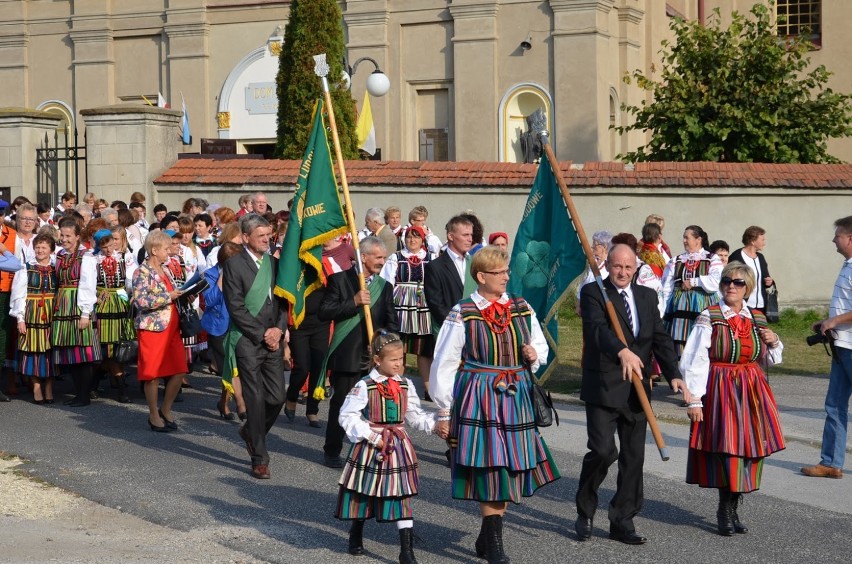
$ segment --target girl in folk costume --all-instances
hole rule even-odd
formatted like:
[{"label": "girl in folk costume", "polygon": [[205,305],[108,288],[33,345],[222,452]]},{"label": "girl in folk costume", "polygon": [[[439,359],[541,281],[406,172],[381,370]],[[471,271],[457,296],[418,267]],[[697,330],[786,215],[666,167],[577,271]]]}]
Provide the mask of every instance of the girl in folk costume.
[{"label": "girl in folk costume", "polygon": [[412,226],[405,232],[405,249],[390,255],[380,275],[394,286],[393,297],[395,306],[399,319],[399,325],[406,353],[417,355],[418,370],[423,380],[426,400],[430,401],[428,394],[429,373],[431,362],[431,339],[432,329],[431,316],[423,292],[425,266],[432,257],[424,246],[426,238],[425,230],[418,226]]},{"label": "girl in folk costume", "polygon": [[663,274],[663,300],[666,304],[664,321],[674,342],[679,358],[686,341],[698,315],[708,307],[719,302],[718,291],[722,268],[721,261],[707,250],[710,242],[706,232],[696,225],[691,225],[684,230],[683,244],[686,251],[668,263]]},{"label": "girl in folk costume", "polygon": [[379,522],[396,522],[400,537],[401,551],[398,562],[408,564],[417,563],[413,551],[413,513],[410,499],[419,492],[418,463],[412,442],[405,429],[404,422],[422,431],[431,432],[435,425],[435,415],[423,411],[411,380],[402,376],[405,368],[403,343],[398,335],[382,330],[373,338],[372,345],[376,367],[354,387],[347,397],[340,411],[339,422],[353,444],[339,482],[340,486],[336,518],[353,521],[349,538],[349,552],[354,555],[363,555],[363,527],[366,519],[374,518]]},{"label": "girl in folk costume", "polygon": [[686,344],[680,366],[690,397],[687,411],[692,424],[687,462],[686,483],[719,490],[719,504],[717,512],[718,533],[724,536],[747,532],[737,513],[742,494],[757,490],[760,486],[764,458],[785,448],[777,406],[762,366],[768,366],[782,362],[783,345],[777,335],[768,328],[766,318],[760,311],[750,309],[745,303],[746,297],[756,289],[756,279],[751,269],[742,263],[733,261],[723,270],[721,279],[722,301],[708,308],[700,314]]},{"label": "girl in folk costume", "polygon": [[102,353],[96,325],[92,319],[96,300],[97,265],[94,256],[81,245],[81,226],[74,218],[62,218],[59,223],[61,248],[56,255],[56,270],[59,286],[51,329],[51,341],[54,363],[58,365],[68,365],[75,384],[76,396],[67,402],[72,408],[90,405],[90,393],[93,382],[93,363],[100,362]]},{"label": "girl in folk costume", "polygon": [[[133,320],[130,316],[129,292],[132,291],[132,278],[137,266],[132,252],[122,252],[118,245],[123,243],[119,234],[105,229],[96,232],[94,236],[95,246],[95,259],[97,263],[97,298],[96,308],[98,329],[102,347],[104,369],[109,372],[118,390],[118,402],[129,403],[130,399],[126,392],[123,368],[114,358],[116,346],[120,340],[136,340],[136,335]],[[123,230],[122,226],[115,228]]]},{"label": "girl in folk costume", "polygon": [[35,256],[33,261],[28,263],[25,271],[20,272],[13,280],[10,315],[17,320],[18,338],[18,371],[24,376],[31,378],[35,404],[54,404],[53,391],[54,370],[51,355],[51,326],[58,283],[51,256],[55,248],[55,241],[51,236],[43,234],[35,237],[33,243]]}]

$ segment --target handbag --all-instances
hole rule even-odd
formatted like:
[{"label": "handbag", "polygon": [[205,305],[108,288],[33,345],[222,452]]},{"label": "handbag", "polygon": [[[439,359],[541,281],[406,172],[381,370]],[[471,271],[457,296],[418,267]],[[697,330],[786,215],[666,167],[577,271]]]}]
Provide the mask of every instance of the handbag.
[{"label": "handbag", "polygon": [[[119,340],[114,347],[114,360],[118,363],[123,365],[136,363],[138,359],[138,355],[139,347],[137,339],[128,339],[126,335],[121,335]],[[127,313],[127,317],[132,320],[134,317],[134,305],[129,305]]]},{"label": "handbag", "polygon": [[774,281],[766,290],[765,310],[764,312],[768,322],[771,323],[777,323],[780,319],[778,299],[778,290]]},{"label": "handbag", "polygon": [[189,338],[198,335],[202,330],[200,317],[196,309],[193,307],[192,302],[181,297],[175,303],[178,311],[180,332],[183,338]]},{"label": "handbag", "polygon": [[[537,383],[535,375],[532,371],[530,363],[525,360],[523,361],[530,375],[531,386],[530,387],[530,392],[533,408],[534,421],[537,427],[547,427],[552,425],[555,419],[557,427],[559,424],[558,414],[553,406],[553,401],[550,393]],[[527,328],[531,333],[531,318],[527,318]],[[515,301],[515,314],[519,314]]]},{"label": "handbag", "polygon": [[533,403],[533,408],[536,427],[547,427],[552,425],[555,420],[557,427],[559,423],[558,413],[553,406],[553,401],[550,392],[546,390],[535,381],[535,376],[531,374],[532,382],[531,392]]}]

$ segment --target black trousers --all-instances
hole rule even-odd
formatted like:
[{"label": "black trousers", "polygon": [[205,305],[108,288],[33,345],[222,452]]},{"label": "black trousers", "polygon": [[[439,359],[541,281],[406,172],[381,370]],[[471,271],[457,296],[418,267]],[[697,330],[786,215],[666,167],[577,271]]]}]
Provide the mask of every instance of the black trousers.
[{"label": "black trousers", "polygon": [[[617,490],[609,505],[610,530],[616,532],[635,532],[633,518],[641,509],[643,502],[643,472],[647,418],[640,408],[612,408],[586,403],[588,443],[589,452],[584,456],[576,498],[577,512],[582,517],[593,518],[598,505],[598,489],[605,478],[612,463],[618,460]],[[619,449],[615,444],[615,433],[619,437]]]},{"label": "black trousers", "polygon": [[294,402],[298,400],[300,390],[310,374],[306,407],[306,415],[316,415],[319,410],[319,401],[313,398],[313,392],[317,384],[324,359],[328,352],[329,346],[330,323],[321,323],[308,325],[304,324],[297,329],[291,327],[289,331],[289,345],[294,366],[291,372],[286,397],[287,401]]},{"label": "black trousers", "polygon": [[264,346],[256,346],[244,335],[236,345],[236,362],[247,413],[246,429],[254,449],[252,460],[252,466],[269,463],[269,457],[266,445],[266,435],[275,423],[284,404],[285,394],[285,378],[282,349],[271,351]]},{"label": "black trousers", "polygon": [[338,421],[341,408],[344,402],[346,397],[356,383],[364,374],[360,372],[353,372],[331,371],[331,381],[334,392],[329,403],[329,413],[326,434],[325,444],[323,448],[326,456],[338,456],[341,454],[345,432]]}]

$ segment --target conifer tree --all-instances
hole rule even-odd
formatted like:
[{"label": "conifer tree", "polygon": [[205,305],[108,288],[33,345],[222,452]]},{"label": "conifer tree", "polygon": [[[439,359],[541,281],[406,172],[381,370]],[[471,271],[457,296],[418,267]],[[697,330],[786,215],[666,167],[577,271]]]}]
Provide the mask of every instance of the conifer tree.
[{"label": "conifer tree", "polygon": [[314,55],[325,53],[330,68],[328,78],[343,157],[347,159],[358,159],[358,151],[355,102],[348,89],[341,85],[345,49],[342,13],[336,0],[291,0],[289,20],[285,28],[284,41],[279,60],[279,69],[277,77],[278,117],[276,156],[285,159],[301,159],[309,138],[312,112],[316,99],[323,97],[321,82],[314,72]]}]

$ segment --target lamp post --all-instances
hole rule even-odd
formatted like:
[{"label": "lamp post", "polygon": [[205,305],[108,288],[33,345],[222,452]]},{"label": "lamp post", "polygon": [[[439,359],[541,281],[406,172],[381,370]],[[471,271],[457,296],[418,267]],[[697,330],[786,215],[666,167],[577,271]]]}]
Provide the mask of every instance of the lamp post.
[{"label": "lamp post", "polygon": [[366,84],[366,88],[369,94],[375,97],[382,97],[390,90],[390,79],[381,70],[377,62],[372,57],[361,57],[351,66],[344,64],[347,70],[344,77],[344,81],[349,88],[351,82],[351,78],[357,71],[358,66],[364,61],[368,61],[374,65],[375,69],[368,78]]}]

